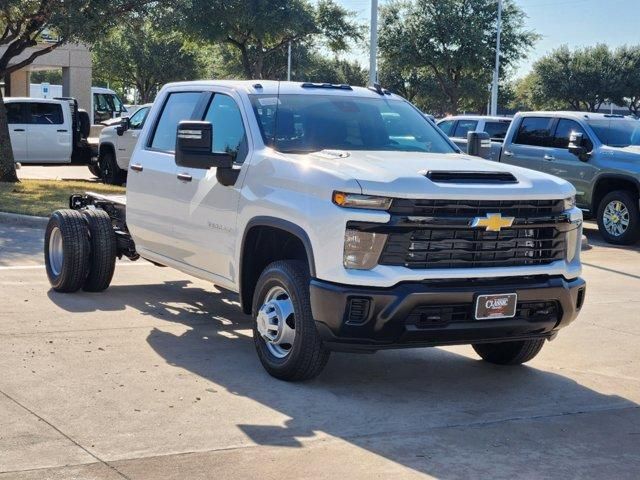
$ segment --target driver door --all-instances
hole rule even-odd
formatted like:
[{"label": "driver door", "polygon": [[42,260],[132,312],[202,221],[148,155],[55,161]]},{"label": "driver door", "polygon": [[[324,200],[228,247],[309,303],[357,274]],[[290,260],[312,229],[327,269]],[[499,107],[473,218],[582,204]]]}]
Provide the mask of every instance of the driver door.
[{"label": "driver door", "polygon": [[[237,234],[236,229],[237,212],[242,175],[234,186],[225,186],[217,182],[216,168],[205,169],[189,168],[177,166],[177,206],[179,214],[174,225],[176,241],[182,256],[178,260],[195,268],[233,281],[233,262]],[[204,115],[204,120],[210,122],[213,128],[213,153],[232,153],[235,157],[235,164],[244,164],[248,154],[247,126],[237,100],[229,93],[215,92]]]}]

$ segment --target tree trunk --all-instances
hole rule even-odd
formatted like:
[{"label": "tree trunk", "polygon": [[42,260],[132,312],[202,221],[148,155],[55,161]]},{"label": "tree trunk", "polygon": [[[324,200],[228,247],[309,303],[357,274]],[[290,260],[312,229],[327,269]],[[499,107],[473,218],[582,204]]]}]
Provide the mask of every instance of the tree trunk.
[{"label": "tree trunk", "polygon": [[16,171],[12,147],[10,138],[8,120],[1,91],[0,92],[0,182],[10,182],[14,183],[19,182]]}]

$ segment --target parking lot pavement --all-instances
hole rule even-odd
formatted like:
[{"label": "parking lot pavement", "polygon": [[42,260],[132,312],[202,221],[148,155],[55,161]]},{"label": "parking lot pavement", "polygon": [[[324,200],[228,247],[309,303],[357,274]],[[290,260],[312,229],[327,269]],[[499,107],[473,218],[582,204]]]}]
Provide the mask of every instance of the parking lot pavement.
[{"label": "parking lot pavement", "polygon": [[334,354],[322,376],[309,383],[289,384],[272,379],[262,369],[253,348],[249,318],[239,313],[235,297],[206,283],[165,268],[139,263],[119,264],[112,287],[104,293],[57,294],[50,290],[41,261],[41,231],[21,232],[18,240],[7,241],[7,230],[0,230],[5,247],[0,253],[0,473],[0,479],[81,479],[351,478],[637,478],[640,467],[640,324],[638,320],[640,277],[639,249],[607,247],[591,228],[587,231],[594,247],[583,254],[589,294],[581,316],[526,367],[504,368],[479,362],[469,346],[382,352],[372,355]]},{"label": "parking lot pavement", "polygon": [[36,179],[40,180],[44,179],[63,180],[87,180],[98,181],[98,179],[91,173],[86,165],[22,165],[17,174],[20,179]]}]

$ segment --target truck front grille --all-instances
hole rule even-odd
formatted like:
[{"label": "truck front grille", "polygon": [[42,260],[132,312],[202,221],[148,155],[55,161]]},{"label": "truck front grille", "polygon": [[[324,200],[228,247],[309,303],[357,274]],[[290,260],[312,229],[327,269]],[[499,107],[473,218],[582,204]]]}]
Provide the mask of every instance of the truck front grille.
[{"label": "truck front grille", "polygon": [[518,218],[545,216],[562,213],[564,205],[562,200],[526,200],[522,201],[506,200],[489,201],[485,200],[439,200],[417,199],[394,199],[389,212],[393,215],[464,217],[484,216],[488,213],[500,212],[504,216],[512,216]]},{"label": "truck front grille", "polygon": [[564,259],[566,247],[565,234],[552,226],[535,227],[529,228],[512,228],[494,232],[471,228],[418,228],[406,231],[398,231],[390,233],[379,260],[380,265],[403,266],[414,269],[480,268],[491,267],[544,265]]}]

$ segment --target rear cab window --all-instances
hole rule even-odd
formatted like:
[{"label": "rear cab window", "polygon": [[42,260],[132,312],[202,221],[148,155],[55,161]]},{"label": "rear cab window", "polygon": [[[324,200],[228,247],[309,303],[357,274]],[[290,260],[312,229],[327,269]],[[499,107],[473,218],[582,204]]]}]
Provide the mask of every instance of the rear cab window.
[{"label": "rear cab window", "polygon": [[510,122],[506,121],[485,121],[484,131],[489,135],[492,140],[497,141],[503,141],[509,128]]},{"label": "rear cab window", "polygon": [[551,127],[555,118],[547,117],[524,117],[521,122],[513,142],[515,144],[543,147],[547,147],[551,146],[552,142]]}]

